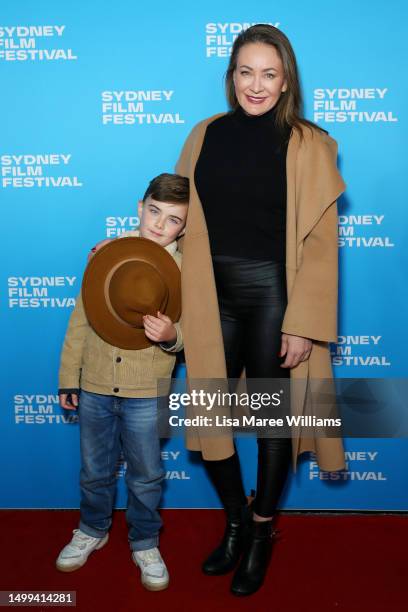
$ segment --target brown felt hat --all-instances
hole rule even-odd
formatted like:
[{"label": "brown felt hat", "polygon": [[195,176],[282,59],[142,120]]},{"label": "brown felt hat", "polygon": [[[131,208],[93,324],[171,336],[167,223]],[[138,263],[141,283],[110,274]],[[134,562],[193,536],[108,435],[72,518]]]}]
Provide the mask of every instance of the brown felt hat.
[{"label": "brown felt hat", "polygon": [[168,316],[174,322],[179,320],[181,311],[180,271],[172,256],[161,246],[151,240],[139,237],[127,237],[113,240],[98,250],[89,262],[84,274],[82,285],[82,296],[85,312],[90,325],[101,338],[113,346],[130,350],[147,348],[154,344],[145,335],[142,317],[146,314],[157,316],[157,310]]}]

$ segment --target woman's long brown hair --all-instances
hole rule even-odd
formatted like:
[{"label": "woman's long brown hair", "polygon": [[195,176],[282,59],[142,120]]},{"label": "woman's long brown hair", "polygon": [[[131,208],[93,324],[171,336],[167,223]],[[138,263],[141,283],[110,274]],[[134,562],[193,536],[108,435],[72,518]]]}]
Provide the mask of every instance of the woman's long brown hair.
[{"label": "woman's long brown hair", "polygon": [[289,40],[283,32],[273,26],[266,24],[257,24],[243,31],[234,42],[228,67],[225,76],[225,81],[227,100],[231,109],[235,110],[238,106],[238,102],[233,81],[233,74],[236,68],[239,51],[245,44],[258,43],[268,44],[275,47],[281,59],[287,84],[287,90],[281,94],[276,106],[276,125],[281,128],[286,124],[297,130],[302,138],[302,125],[325,131],[317,125],[303,117],[302,112],[303,105],[296,59],[293,49]]}]

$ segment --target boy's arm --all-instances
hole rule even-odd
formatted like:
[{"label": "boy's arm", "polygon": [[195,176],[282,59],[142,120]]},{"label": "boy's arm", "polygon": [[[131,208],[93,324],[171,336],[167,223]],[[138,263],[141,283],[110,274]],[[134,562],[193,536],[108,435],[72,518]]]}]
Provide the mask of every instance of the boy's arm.
[{"label": "boy's arm", "polygon": [[108,238],[98,242],[94,247],[92,247],[88,254],[88,255],[87,259],[88,263],[91,258],[96,252],[98,250],[106,244],[107,244],[114,239],[108,239]]},{"label": "boy's arm", "polygon": [[100,241],[89,251],[87,259],[88,263],[91,258],[96,252],[98,250],[110,242],[116,239],[125,237],[138,235],[138,232],[134,230],[128,230],[117,236],[114,238],[107,238]]},{"label": "boy's arm", "polygon": [[183,341],[181,325],[181,318],[180,321],[173,323],[176,330],[177,336],[175,342],[167,342],[159,343],[160,347],[168,352],[178,352],[182,350],[184,346]]},{"label": "boy's arm", "polygon": [[156,343],[164,350],[168,352],[180,352],[183,348],[183,343],[181,325],[181,321],[173,323],[169,317],[158,311],[156,316],[148,314],[143,316],[143,324],[146,336],[151,341]]},{"label": "boy's arm", "polygon": [[62,350],[60,363],[59,378],[59,393],[77,393],[80,386],[80,379],[82,363],[83,349],[86,336],[89,326],[83,306],[81,294],[77,298],[76,305],[71,315]]}]

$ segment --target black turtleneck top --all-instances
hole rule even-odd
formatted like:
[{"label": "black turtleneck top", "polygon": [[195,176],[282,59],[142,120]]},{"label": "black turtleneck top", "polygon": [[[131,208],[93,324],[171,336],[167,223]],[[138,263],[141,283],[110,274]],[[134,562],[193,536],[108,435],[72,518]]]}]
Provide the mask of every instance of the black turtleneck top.
[{"label": "black turtleneck top", "polygon": [[285,262],[286,202],[286,158],[290,127],[280,130],[275,126],[275,108],[259,116],[248,115],[239,107],[208,125],[200,154],[196,165],[194,179],[203,208],[207,224],[212,255],[226,255],[254,259]]}]

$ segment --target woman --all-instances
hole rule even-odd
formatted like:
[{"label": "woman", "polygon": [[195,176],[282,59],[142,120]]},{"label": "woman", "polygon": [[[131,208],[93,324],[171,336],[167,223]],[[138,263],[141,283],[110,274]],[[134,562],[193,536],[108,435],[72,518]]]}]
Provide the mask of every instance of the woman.
[{"label": "woman", "polygon": [[[182,276],[183,317],[182,321],[188,377],[192,379],[239,377],[244,367],[248,378],[281,378],[290,374],[292,380],[301,379],[291,395],[293,414],[309,414],[312,408],[309,390],[314,379],[327,379],[332,377],[328,342],[336,340],[337,268],[337,198],[344,190],[344,184],[336,168],[336,143],[320,128],[301,118],[301,97],[295,56],[287,37],[275,27],[260,24],[247,29],[235,40],[226,76],[226,90],[231,112],[212,117],[198,124],[187,139],[177,166],[177,173],[190,178],[190,207],[183,247],[184,254]],[[257,490],[253,504],[248,508],[241,478],[239,461],[231,436],[203,436],[199,431],[188,431],[187,447],[201,451],[205,465],[226,510],[227,524],[223,540],[203,564],[203,572],[214,575],[231,571],[239,562],[230,587],[234,595],[248,595],[256,591],[263,582],[272,549],[272,522],[287,475],[292,455],[294,471],[298,454],[310,450],[315,451],[320,469],[336,470],[345,468],[341,439],[313,437],[309,431],[291,439],[259,438]]]}]

